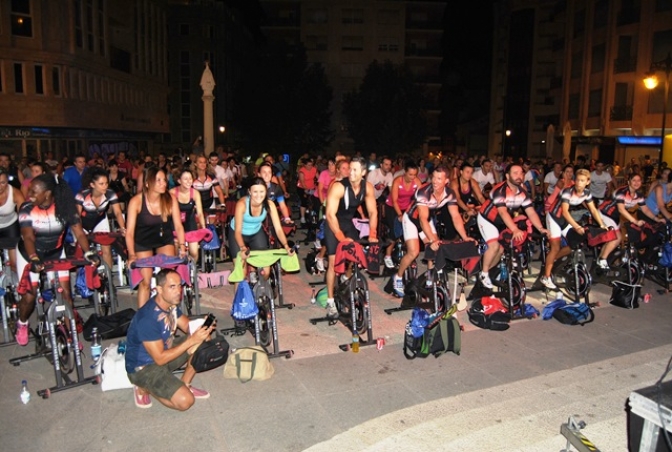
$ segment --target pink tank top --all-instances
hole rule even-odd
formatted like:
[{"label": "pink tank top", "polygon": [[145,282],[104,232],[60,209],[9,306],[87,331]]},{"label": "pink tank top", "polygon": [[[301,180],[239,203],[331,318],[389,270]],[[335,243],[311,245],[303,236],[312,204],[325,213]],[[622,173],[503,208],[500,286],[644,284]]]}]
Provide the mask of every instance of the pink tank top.
[{"label": "pink tank top", "polygon": [[[398,199],[397,201],[400,208],[403,212],[409,207],[418,188],[418,186],[414,181],[407,190],[404,186],[403,178],[398,187]],[[386,200],[386,204],[393,208],[392,197],[391,193]]]}]

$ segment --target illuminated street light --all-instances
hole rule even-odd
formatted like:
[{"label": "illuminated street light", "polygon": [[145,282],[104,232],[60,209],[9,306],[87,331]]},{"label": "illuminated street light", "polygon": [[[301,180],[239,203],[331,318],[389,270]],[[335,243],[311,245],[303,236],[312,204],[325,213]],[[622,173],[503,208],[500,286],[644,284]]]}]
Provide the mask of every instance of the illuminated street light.
[{"label": "illuminated street light", "polygon": [[511,136],[512,132],[512,131],[507,129],[505,132],[506,136],[509,137]]},{"label": "illuminated street light", "polygon": [[669,51],[666,58],[657,62],[652,62],[649,73],[643,81],[647,89],[652,90],[658,86],[659,82],[656,72],[665,72],[663,109],[661,133],[660,159],[661,163],[664,159],[663,153],[664,149],[666,118],[668,106],[670,72],[672,72],[672,57]]},{"label": "illuminated street light", "polygon": [[219,131],[220,133],[224,133],[226,129],[225,126],[219,126]]}]

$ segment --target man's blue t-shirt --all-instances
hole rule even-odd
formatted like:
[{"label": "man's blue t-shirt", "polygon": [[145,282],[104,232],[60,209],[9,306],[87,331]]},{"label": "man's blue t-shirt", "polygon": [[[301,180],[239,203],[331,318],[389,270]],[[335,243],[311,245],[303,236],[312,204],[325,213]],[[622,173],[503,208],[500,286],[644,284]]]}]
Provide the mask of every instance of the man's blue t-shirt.
[{"label": "man's blue t-shirt", "polygon": [[77,194],[82,188],[82,180],[83,172],[80,174],[76,167],[74,166],[66,168],[63,174],[63,178],[67,183],[72,190],[73,194]]},{"label": "man's blue t-shirt", "polygon": [[125,356],[126,370],[129,373],[133,373],[137,367],[153,364],[153,360],[142,343],[162,340],[164,344],[164,351],[172,347],[175,332],[177,328],[177,321],[182,315],[180,308],[174,307],[167,311],[162,310],[156,302],[156,297],[152,297],[134,316],[128,330]]}]

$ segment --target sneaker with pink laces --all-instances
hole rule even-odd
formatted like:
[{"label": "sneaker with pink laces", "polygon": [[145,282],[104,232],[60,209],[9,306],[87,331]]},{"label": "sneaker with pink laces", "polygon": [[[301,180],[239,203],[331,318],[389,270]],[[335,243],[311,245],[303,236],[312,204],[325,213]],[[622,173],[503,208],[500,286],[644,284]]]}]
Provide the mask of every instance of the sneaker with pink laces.
[{"label": "sneaker with pink laces", "polygon": [[151,408],[152,404],[150,397],[148,393],[140,394],[139,388],[137,386],[133,386],[134,398],[135,403],[136,407],[144,409]]},{"label": "sneaker with pink laces", "polygon": [[189,387],[189,388],[193,395],[195,399],[206,399],[210,397],[210,393],[208,391],[190,386]]},{"label": "sneaker with pink laces", "polygon": [[28,322],[24,323],[20,321],[17,321],[17,328],[15,337],[18,344],[22,346],[26,346],[29,341],[29,326]]}]

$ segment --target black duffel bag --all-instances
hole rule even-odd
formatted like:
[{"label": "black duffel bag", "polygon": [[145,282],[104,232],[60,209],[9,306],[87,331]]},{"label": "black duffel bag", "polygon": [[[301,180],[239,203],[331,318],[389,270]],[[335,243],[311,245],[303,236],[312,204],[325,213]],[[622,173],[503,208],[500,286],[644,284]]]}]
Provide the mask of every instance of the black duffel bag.
[{"label": "black duffel bag", "polygon": [[100,316],[96,314],[92,314],[87,320],[84,325],[83,337],[87,341],[91,341],[92,328],[96,327],[100,336],[103,340],[117,338],[126,336],[129,327],[132,319],[136,311],[132,307],[107,316]]},{"label": "black duffel bag", "polygon": [[202,372],[214,369],[223,365],[226,363],[229,353],[229,345],[225,338],[219,332],[215,331],[215,335],[211,340],[203,342],[196,350],[192,356],[191,363],[196,372]]}]

